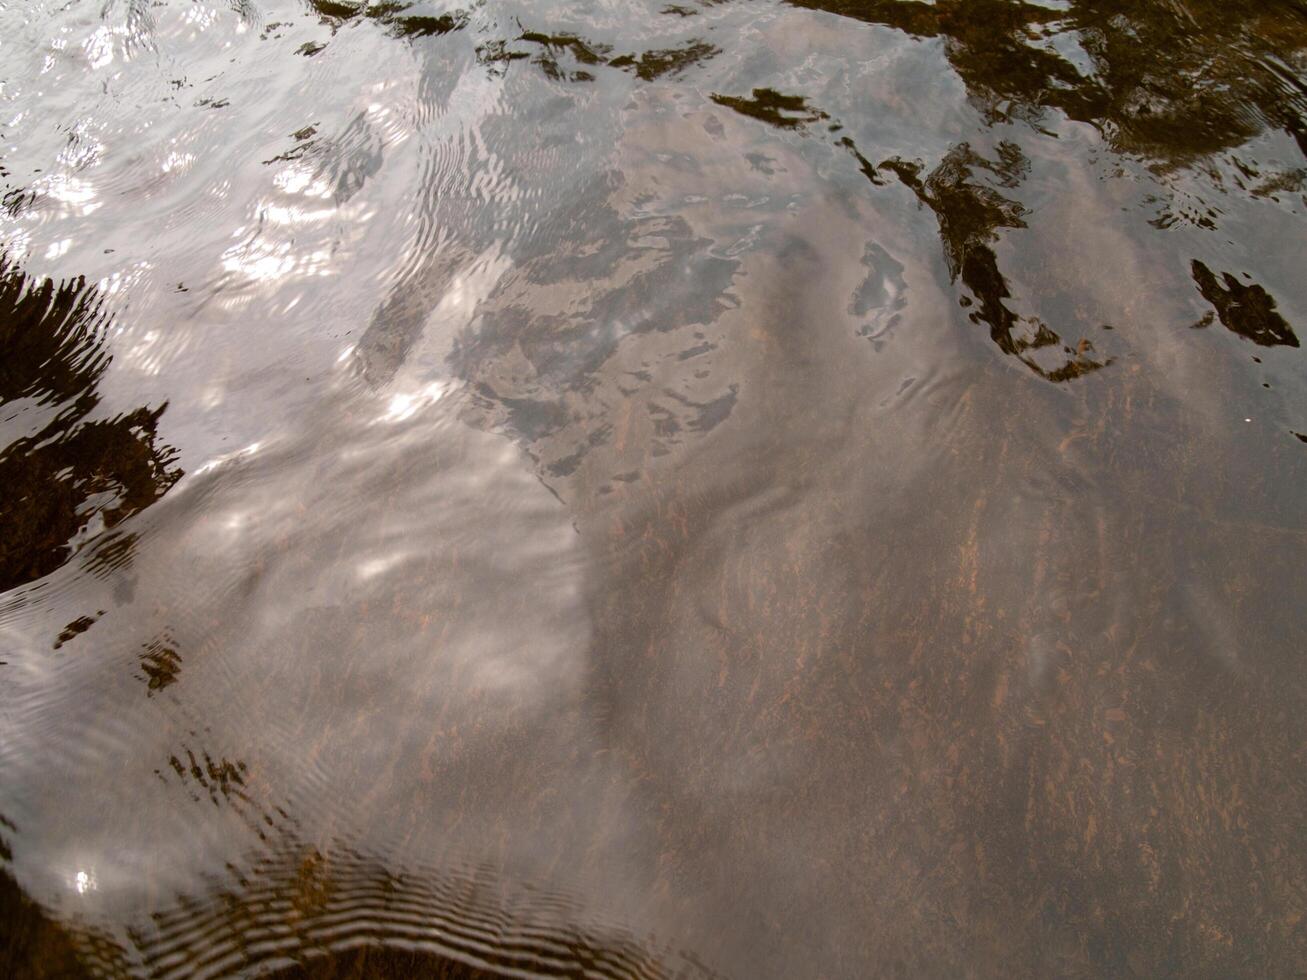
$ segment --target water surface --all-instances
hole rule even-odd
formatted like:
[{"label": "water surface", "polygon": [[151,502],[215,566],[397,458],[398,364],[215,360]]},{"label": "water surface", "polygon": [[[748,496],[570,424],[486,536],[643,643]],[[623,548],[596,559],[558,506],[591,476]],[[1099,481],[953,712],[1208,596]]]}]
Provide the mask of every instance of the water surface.
[{"label": "water surface", "polygon": [[33,0],[0,7],[0,972],[16,976],[496,976],[719,977],[1290,976],[1307,970],[1307,354],[1307,8],[1298,0],[837,0],[536,3],[318,0]]}]

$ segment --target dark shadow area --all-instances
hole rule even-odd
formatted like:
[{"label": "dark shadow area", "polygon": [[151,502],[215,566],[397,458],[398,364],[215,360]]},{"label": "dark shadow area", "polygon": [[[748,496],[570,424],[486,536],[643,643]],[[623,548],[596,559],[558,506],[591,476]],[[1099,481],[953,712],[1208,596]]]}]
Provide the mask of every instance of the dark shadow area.
[{"label": "dark shadow area", "polygon": [[175,450],[159,441],[158,422],[166,406],[142,408],[107,419],[89,418],[100,401],[96,388],[111,359],[102,346],[111,319],[97,290],[80,278],[59,283],[31,279],[11,260],[0,256],[0,346],[7,354],[0,368],[0,420],[10,440],[0,451],[0,592],[43,577],[65,563],[81,542],[112,528],[159,499],[183,474],[175,464]]},{"label": "dark shadow area", "polygon": [[724,96],[717,93],[712,96],[713,102],[749,117],[760,120],[778,128],[797,128],[801,125],[830,118],[826,113],[809,106],[803,97],[782,94],[769,88],[755,88],[751,98]]},{"label": "dark shadow area", "polygon": [[32,980],[79,980],[93,975],[79,960],[72,938],[64,928],[46,915],[39,905],[30,900],[7,871],[0,869],[0,920],[3,924],[4,942],[0,943],[0,975],[9,978]]},{"label": "dark shadow area", "polygon": [[[96,952],[98,947],[106,946],[106,941],[59,923],[28,897],[8,873],[0,869],[0,919],[4,924],[5,943],[0,944],[0,975],[18,980],[77,980],[99,976],[127,975],[131,967],[120,949],[107,959]],[[306,955],[302,962],[256,974],[277,980],[355,980],[415,978],[426,980],[491,980],[506,974],[475,967],[438,953],[381,946],[365,946],[334,952],[325,950]]]},{"label": "dark shadow area", "polygon": [[[415,977],[466,980],[506,976],[626,978],[705,977],[712,975],[680,955],[652,952],[622,933],[602,934],[570,924],[577,911],[566,897],[546,891],[528,891],[508,900],[496,876],[487,870],[448,875],[411,867],[400,875],[345,847],[324,851],[299,839],[291,818],[279,807],[267,807],[244,798],[250,814],[266,830],[270,852],[239,868],[231,882],[213,882],[214,890],[202,900],[182,898],[153,913],[149,930],[132,932],[135,950],[148,970],[202,968],[219,956],[228,962],[227,975],[274,977],[284,980],[330,980]],[[342,930],[343,916],[353,924]]]},{"label": "dark shadow area", "polygon": [[[181,896],[150,914],[150,925],[130,929],[127,946],[78,922],[60,922],[29,896],[6,869],[0,866],[0,919],[5,939],[0,945],[0,977],[39,980],[75,980],[95,976],[188,975],[226,963],[218,975],[271,977],[280,980],[346,980],[420,978],[435,980],[476,980],[512,976],[628,978],[712,977],[694,961],[673,955],[670,963],[622,934],[602,936],[568,925],[559,913],[571,905],[564,897],[544,891],[514,903],[511,918],[501,904],[494,875],[440,876],[410,869],[400,876],[346,849],[326,854],[298,840],[281,808],[265,808],[241,793],[248,815],[265,829],[272,852],[239,869],[229,866],[236,879],[204,898]],[[196,780],[215,792],[210,779],[187,751]],[[12,860],[7,842],[0,837],[0,861]],[[341,915],[349,915],[357,924],[341,931]],[[209,777],[217,770],[205,753]],[[174,758],[171,765],[181,771],[188,769]],[[14,829],[0,816],[0,828]]]},{"label": "dark shadow area", "polygon": [[1204,156],[1239,146],[1269,127],[1285,131],[1307,152],[1307,92],[1293,67],[1307,50],[1307,8],[1295,0],[1196,0],[1186,3],[1074,0],[1065,9],[1017,0],[943,0],[935,5],[906,0],[788,0],[795,6],[821,10],[925,38],[942,38],[947,58],[989,121],[1019,118],[1034,122],[1044,109],[1059,109],[1072,119],[1094,124],[1118,152],[1141,155],[1165,167],[1185,166]]},{"label": "dark shadow area", "polygon": [[[1214,307],[1217,318],[1230,331],[1260,346],[1287,346],[1296,348],[1301,345],[1293,330],[1277,310],[1275,301],[1262,286],[1255,283],[1244,285],[1232,274],[1225,272],[1219,277],[1201,261],[1194,260],[1191,266],[1192,274],[1202,296]],[[1210,312],[1194,326],[1205,327],[1211,323],[1213,316]]]},{"label": "dark shadow area", "polygon": [[1002,189],[1015,189],[1028,172],[1029,163],[1016,143],[999,143],[996,161],[986,160],[965,143],[953,147],[930,173],[922,177],[922,165],[895,159],[881,164],[880,168],[894,173],[937,217],[947,266],[952,281],[960,279],[972,294],[962,299],[963,306],[976,306],[968,315],[972,322],[987,324],[992,341],[1006,354],[1017,357],[1034,372],[1053,382],[1067,381],[1103,367],[1109,362],[1089,358],[1092,348],[1085,342],[1075,348],[1062,347],[1063,361],[1052,367],[1042,366],[1033,355],[1043,349],[1055,350],[1062,343],[1059,335],[1039,319],[1024,320],[1007,305],[1012,295],[993,248],[1000,230],[1025,228],[1026,209],[1019,203],[1003,195]]},{"label": "dark shadow area", "polygon": [[461,11],[437,15],[410,13],[415,4],[392,2],[370,3],[341,0],[308,0],[308,5],[322,23],[330,27],[334,34],[341,26],[366,20],[384,26],[389,34],[398,38],[411,38],[443,35],[464,28],[467,23],[467,14]]},{"label": "dark shadow area", "polygon": [[381,947],[363,947],[307,959],[304,963],[261,974],[270,980],[392,980],[412,978],[419,980],[491,980],[505,975],[472,966],[453,959],[430,953]]},{"label": "dark shadow area", "polygon": [[526,31],[515,39],[515,43],[530,45],[537,49],[533,57],[531,50],[512,50],[504,40],[487,43],[478,48],[478,60],[493,71],[502,71],[507,64],[516,60],[528,60],[539,67],[552,81],[591,82],[596,78],[590,68],[609,67],[629,72],[643,81],[653,81],[664,76],[673,76],[720,53],[720,48],[699,40],[692,40],[678,47],[615,55],[612,46],[591,41],[574,34]]}]

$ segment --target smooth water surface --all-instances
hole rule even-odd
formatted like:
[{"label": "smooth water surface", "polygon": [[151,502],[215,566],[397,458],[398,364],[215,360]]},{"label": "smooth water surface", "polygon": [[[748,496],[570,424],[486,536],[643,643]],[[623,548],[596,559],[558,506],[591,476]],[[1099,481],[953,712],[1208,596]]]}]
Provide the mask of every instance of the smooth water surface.
[{"label": "smooth water surface", "polygon": [[3,0],[0,24],[0,972],[7,976],[490,976],[721,977],[1289,976],[1307,972],[1307,74],[1307,8],[1301,0],[545,0],[67,0]]}]

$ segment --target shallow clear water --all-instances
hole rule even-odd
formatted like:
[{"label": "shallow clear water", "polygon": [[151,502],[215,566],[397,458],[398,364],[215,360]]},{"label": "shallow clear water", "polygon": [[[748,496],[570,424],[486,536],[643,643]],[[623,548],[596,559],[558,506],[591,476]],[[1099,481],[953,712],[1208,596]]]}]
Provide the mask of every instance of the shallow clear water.
[{"label": "shallow clear water", "polygon": [[1307,8],[1298,0],[1059,2],[849,0],[411,4],[307,0],[31,2],[0,5],[0,972],[15,976],[717,976],[1289,976],[1307,968],[1307,380],[1300,340],[1307,327]]}]

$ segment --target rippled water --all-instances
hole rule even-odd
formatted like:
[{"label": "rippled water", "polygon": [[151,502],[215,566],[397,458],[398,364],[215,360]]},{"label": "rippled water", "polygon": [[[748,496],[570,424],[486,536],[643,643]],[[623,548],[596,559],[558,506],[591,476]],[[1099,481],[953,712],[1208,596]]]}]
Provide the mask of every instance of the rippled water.
[{"label": "rippled water", "polygon": [[529,3],[319,0],[11,0],[0,6],[0,964],[5,976],[601,976],[622,977],[1289,976],[1307,969],[1307,354],[1307,7],[1299,0],[842,0]]}]

